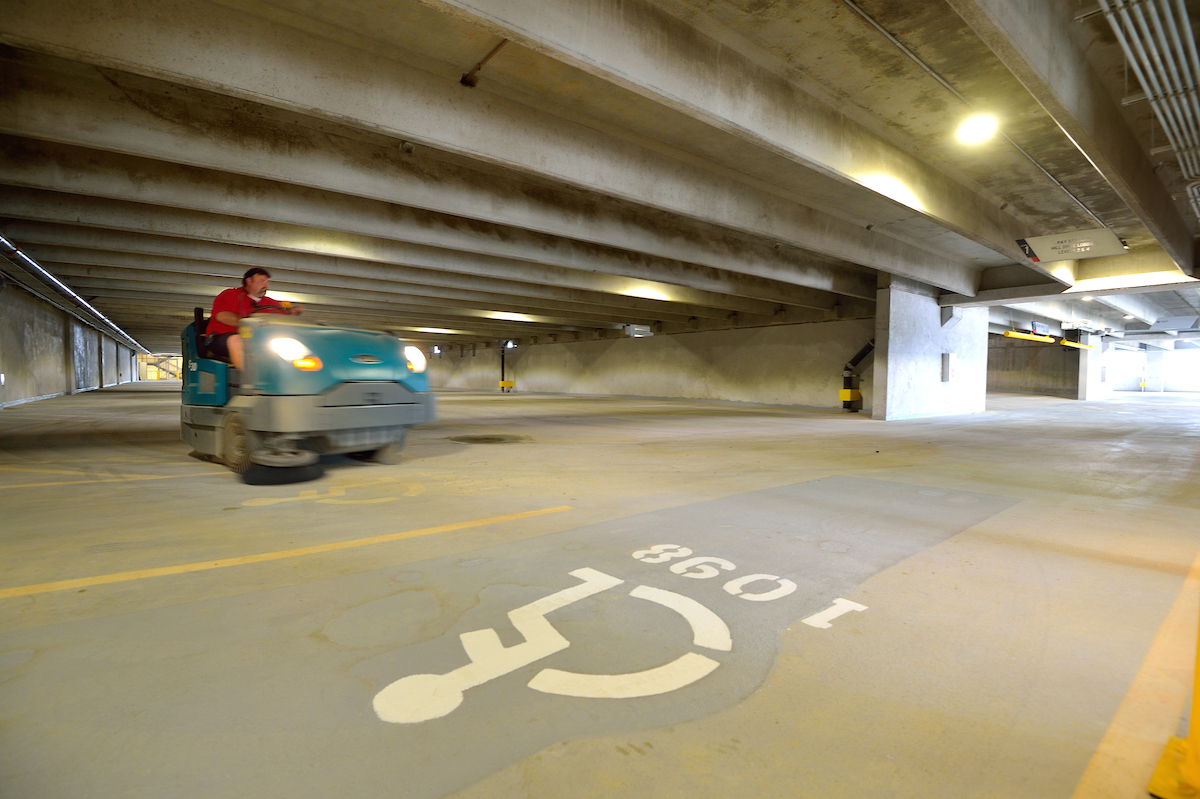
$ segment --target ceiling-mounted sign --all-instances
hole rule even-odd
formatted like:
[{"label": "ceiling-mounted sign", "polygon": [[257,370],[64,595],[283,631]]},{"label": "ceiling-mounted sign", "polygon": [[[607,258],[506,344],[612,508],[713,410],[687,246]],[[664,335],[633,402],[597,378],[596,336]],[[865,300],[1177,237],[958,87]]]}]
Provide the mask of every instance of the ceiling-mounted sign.
[{"label": "ceiling-mounted sign", "polygon": [[1035,262],[1047,262],[1080,259],[1128,254],[1128,250],[1117,236],[1106,228],[1093,230],[1079,231],[1064,234],[1034,237],[1015,240],[1026,257]]}]

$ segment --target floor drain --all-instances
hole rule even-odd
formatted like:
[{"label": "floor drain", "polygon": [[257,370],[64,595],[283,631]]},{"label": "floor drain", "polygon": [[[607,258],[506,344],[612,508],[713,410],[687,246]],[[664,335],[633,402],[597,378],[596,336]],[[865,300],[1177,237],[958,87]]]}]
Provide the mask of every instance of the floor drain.
[{"label": "floor drain", "polygon": [[464,436],[459,436],[449,437],[449,440],[466,444],[496,444],[521,443],[528,440],[527,437],[511,435],[468,435]]}]

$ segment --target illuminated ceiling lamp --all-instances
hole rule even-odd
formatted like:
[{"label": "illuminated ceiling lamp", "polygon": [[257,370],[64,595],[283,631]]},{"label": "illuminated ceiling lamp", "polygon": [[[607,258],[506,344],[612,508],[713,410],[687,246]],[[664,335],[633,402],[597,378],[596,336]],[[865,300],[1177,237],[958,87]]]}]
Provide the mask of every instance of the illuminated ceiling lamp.
[{"label": "illuminated ceiling lamp", "polygon": [[996,117],[986,114],[976,114],[963,121],[959,126],[956,132],[956,136],[961,143],[969,145],[981,144],[994,136],[998,128],[998,123]]},{"label": "illuminated ceiling lamp", "polygon": [[1021,332],[1013,330],[1003,332],[1004,337],[1048,343],[1054,343],[1057,338],[1047,335],[1041,335]]}]

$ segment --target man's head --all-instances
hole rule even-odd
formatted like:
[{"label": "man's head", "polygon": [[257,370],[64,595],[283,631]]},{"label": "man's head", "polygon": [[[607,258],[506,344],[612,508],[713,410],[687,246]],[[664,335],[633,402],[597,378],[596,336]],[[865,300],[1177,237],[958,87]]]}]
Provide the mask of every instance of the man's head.
[{"label": "man's head", "polygon": [[251,296],[257,298],[261,298],[266,292],[269,287],[270,275],[268,271],[259,267],[255,267],[246,271],[242,279],[242,285],[245,291]]}]

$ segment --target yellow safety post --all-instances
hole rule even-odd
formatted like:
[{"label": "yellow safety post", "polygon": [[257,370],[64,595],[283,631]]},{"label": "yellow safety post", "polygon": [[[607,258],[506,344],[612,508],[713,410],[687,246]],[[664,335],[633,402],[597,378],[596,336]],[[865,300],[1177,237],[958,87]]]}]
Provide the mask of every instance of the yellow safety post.
[{"label": "yellow safety post", "polygon": [[1200,700],[1200,685],[1196,681],[1200,673],[1200,646],[1198,646],[1196,666],[1194,673],[1188,736],[1187,740],[1174,737],[1169,739],[1147,789],[1150,794],[1158,799],[1200,799]]}]

